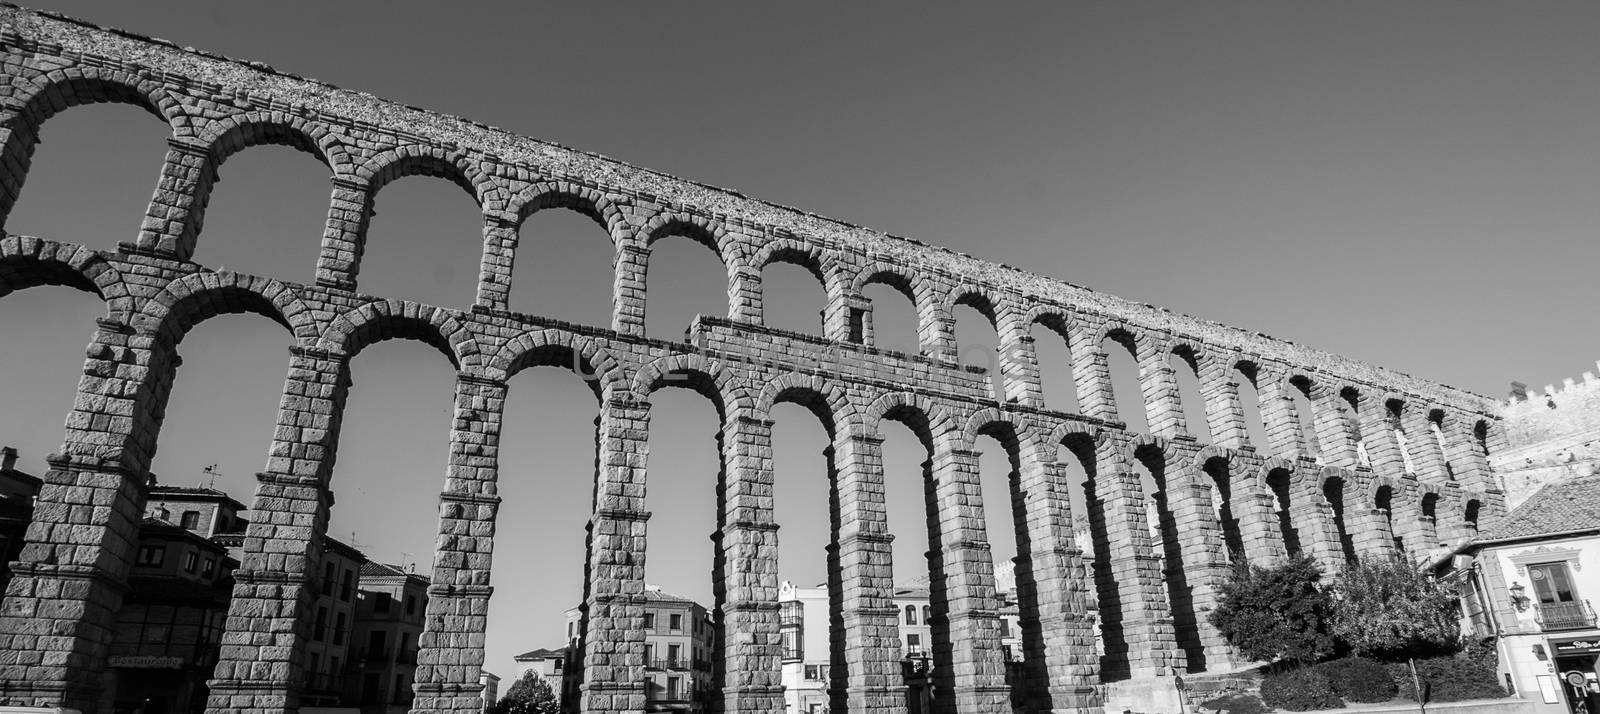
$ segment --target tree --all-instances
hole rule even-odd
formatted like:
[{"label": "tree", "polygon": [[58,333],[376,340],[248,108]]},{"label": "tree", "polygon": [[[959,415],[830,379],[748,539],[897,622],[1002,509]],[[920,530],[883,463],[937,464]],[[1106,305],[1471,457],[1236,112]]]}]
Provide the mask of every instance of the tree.
[{"label": "tree", "polygon": [[510,687],[506,693],[494,707],[493,714],[560,714],[560,704],[550,685],[536,672],[529,670]]},{"label": "tree", "polygon": [[1235,567],[1232,578],[1221,586],[1218,606],[1207,618],[1240,654],[1252,660],[1271,662],[1277,660],[1302,664],[1312,663],[1331,655],[1337,644],[1328,627],[1333,604],[1321,585],[1321,568],[1310,556],[1298,555],[1282,565],[1268,568],[1241,563]]},{"label": "tree", "polygon": [[1359,655],[1393,661],[1453,653],[1460,648],[1460,630],[1456,612],[1456,596],[1448,587],[1414,567],[1402,558],[1397,558],[1352,564],[1337,578],[1330,591],[1336,608],[1331,625],[1333,634]]}]

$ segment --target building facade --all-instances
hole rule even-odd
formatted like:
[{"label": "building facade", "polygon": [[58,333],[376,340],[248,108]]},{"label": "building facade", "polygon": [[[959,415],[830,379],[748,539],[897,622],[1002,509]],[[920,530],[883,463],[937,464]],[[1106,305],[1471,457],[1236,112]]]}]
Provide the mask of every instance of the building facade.
[{"label": "building facade", "polygon": [[209,539],[166,521],[146,518],[140,530],[137,561],[129,578],[129,590],[118,613],[109,659],[114,675],[113,708],[120,714],[202,714],[208,697],[207,682],[218,659],[237,561],[229,557],[226,549]]},{"label": "building facade", "polygon": [[8,446],[0,449],[0,594],[10,578],[10,564],[21,555],[27,528],[32,517],[33,503],[42,485],[42,481],[37,477],[17,469],[18,452],[15,448]]},{"label": "building facade", "polygon": [[428,598],[429,579],[395,565],[368,562],[360,564],[358,598],[353,616],[356,624],[352,639],[354,651],[350,660],[353,676],[344,683],[344,703],[359,707],[361,714],[402,714],[409,711],[414,698],[412,685],[415,681],[419,643],[424,627]]},{"label": "building facade", "polygon": [[[800,588],[785,580],[779,587],[779,633],[783,644],[782,667],[786,710],[794,714],[820,714],[830,711],[834,668],[831,660],[829,592],[825,586]],[[896,685],[903,693],[908,714],[930,714],[941,674],[935,668],[933,652],[933,612],[929,589],[922,587],[899,587],[894,590],[893,604],[899,624],[900,651],[903,655]],[[1004,638],[1020,645],[1016,630],[1003,627]],[[1007,653],[1021,662],[1021,650],[1019,646]],[[1001,622],[1009,621],[1002,612]]]},{"label": "building facade", "polygon": [[1600,475],[1549,483],[1513,510],[1501,524],[1465,549],[1447,565],[1463,580],[1465,628],[1473,636],[1498,636],[1501,673],[1509,689],[1536,706],[1535,711],[1555,714],[1600,712],[1600,634],[1593,602],[1600,594]]}]

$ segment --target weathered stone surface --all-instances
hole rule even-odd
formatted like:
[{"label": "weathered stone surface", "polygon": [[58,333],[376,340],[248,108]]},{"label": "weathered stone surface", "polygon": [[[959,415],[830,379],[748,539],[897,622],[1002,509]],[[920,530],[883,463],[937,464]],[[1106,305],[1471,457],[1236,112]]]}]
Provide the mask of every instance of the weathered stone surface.
[{"label": "weathered stone surface", "polygon": [[[132,555],[158,423],[179,364],[174,346],[188,328],[218,314],[257,311],[287,324],[294,337],[276,428],[259,482],[220,659],[211,682],[210,712],[285,714],[297,709],[311,580],[321,556],[350,357],[379,339],[421,339],[439,348],[458,370],[456,401],[414,708],[427,712],[475,709],[491,581],[500,421],[510,378],[529,365],[563,365],[589,379],[602,405],[577,676],[583,712],[640,712],[646,707],[641,597],[650,517],[644,502],[651,395],[662,386],[690,387],[713,400],[723,420],[716,585],[715,703],[724,713],[782,710],[770,413],[777,402],[807,406],[830,432],[831,544],[833,711],[885,714],[906,710],[878,427],[885,418],[908,424],[926,443],[937,712],[993,712],[1009,698],[1034,712],[1095,712],[1131,691],[1166,696],[1174,675],[1240,665],[1204,620],[1221,574],[1236,557],[1267,564],[1302,550],[1337,566],[1347,552],[1428,551],[1505,512],[1487,453],[1503,443],[1493,401],[1457,389],[598,157],[243,63],[5,5],[0,31],[0,221],[19,198],[42,122],[78,104],[112,101],[143,105],[168,120],[174,134],[137,239],[115,251],[94,250],[53,237],[0,237],[0,294],[47,283],[95,292],[108,307],[86,351],[83,378],[0,614],[0,704],[104,711],[106,641]],[[192,261],[219,162],[259,143],[283,143],[318,155],[335,175],[317,269],[303,284],[210,269]],[[391,180],[416,173],[448,176],[470,189],[483,210],[482,234],[460,236],[461,249],[481,255],[476,304],[452,310],[356,293],[373,198]],[[589,214],[617,245],[612,324],[585,326],[506,311],[521,220],[557,206]],[[651,242],[674,233],[711,246],[728,268],[728,314],[697,319],[681,343],[643,338]],[[1010,507],[1016,526],[1024,676],[1006,687],[984,510]],[[828,296],[820,335],[765,328],[761,272],[772,262],[800,263],[818,275]],[[1044,403],[1031,333],[1050,329],[1068,341],[1080,410],[1069,414]],[[894,352],[876,341],[867,284],[896,287],[916,305],[918,343]],[[1000,338],[999,390],[985,369],[958,363],[954,306],[971,305],[991,319]],[[1136,361],[1150,434],[1129,433],[1115,407],[1106,350],[1126,348]],[[978,493],[976,444],[981,435],[1000,440],[1016,468],[1011,504]],[[1209,434],[1189,434],[1176,370],[1193,371]],[[1063,460],[1078,459],[1088,476],[1085,514],[1075,515]],[[1250,444],[1240,393],[1257,392],[1267,443]]]}]

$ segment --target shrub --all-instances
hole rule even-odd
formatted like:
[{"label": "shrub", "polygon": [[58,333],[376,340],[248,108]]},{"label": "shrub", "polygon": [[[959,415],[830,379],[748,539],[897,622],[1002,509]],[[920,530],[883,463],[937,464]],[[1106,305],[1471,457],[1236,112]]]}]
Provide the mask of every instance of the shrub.
[{"label": "shrub", "polygon": [[1229,714],[1268,714],[1270,710],[1266,708],[1261,699],[1256,695],[1235,693],[1226,695],[1200,703],[1205,709]]},{"label": "shrub", "polygon": [[[1502,698],[1509,695],[1501,685],[1496,664],[1496,653],[1491,642],[1472,643],[1457,655],[1416,660],[1417,674],[1427,691],[1427,701],[1443,702]],[[1390,665],[1391,674],[1398,685],[1400,697],[1413,701],[1416,699],[1409,668],[1405,663]]]},{"label": "shrub", "polygon": [[1344,708],[1344,702],[1336,693],[1328,676],[1314,668],[1303,668],[1268,675],[1262,682],[1260,696],[1263,703],[1270,707],[1292,711],[1305,711]]},{"label": "shrub", "polygon": [[1350,564],[1328,589],[1335,608],[1330,623],[1332,633],[1359,655],[1392,661],[1451,654],[1460,648],[1455,594],[1448,588],[1404,559],[1395,558]]},{"label": "shrub", "polygon": [[1269,568],[1239,564],[1230,580],[1221,585],[1219,603],[1207,618],[1245,658],[1261,661],[1315,662],[1333,653],[1335,642],[1327,627],[1332,603],[1320,585],[1321,568],[1310,556],[1296,556],[1283,565]]},{"label": "shrub", "polygon": [[1359,657],[1351,657],[1319,664],[1314,668],[1327,676],[1335,693],[1348,702],[1367,703],[1378,703],[1392,701],[1398,693],[1397,684],[1386,667],[1374,661]]}]

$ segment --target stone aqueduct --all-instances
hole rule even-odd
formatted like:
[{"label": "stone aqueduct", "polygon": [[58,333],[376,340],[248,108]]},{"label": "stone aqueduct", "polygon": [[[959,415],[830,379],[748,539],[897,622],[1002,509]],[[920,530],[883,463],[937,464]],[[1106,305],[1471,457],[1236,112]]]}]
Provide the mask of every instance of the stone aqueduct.
[{"label": "stone aqueduct", "polygon": [[[784,401],[810,408],[831,432],[834,712],[904,712],[878,424],[887,419],[907,423],[927,446],[939,711],[990,712],[1008,709],[993,566],[978,489],[976,438],[993,435],[1010,451],[1026,671],[1021,686],[1030,711],[1099,712],[1107,685],[1170,682],[1172,676],[1236,665],[1234,654],[1203,619],[1232,553],[1268,563],[1297,548],[1326,561],[1463,538],[1504,511],[1485,455],[1499,440],[1493,401],[1460,390],[549,144],[242,63],[44,13],[0,6],[1,219],[21,197],[39,127],[57,112],[94,101],[137,104],[171,126],[168,153],[138,238],[107,252],[71,243],[72,236],[5,236],[0,243],[0,295],[41,284],[73,286],[104,299],[75,402],[0,615],[0,704],[106,712],[107,645],[135,545],[147,474],[185,332],[218,313],[255,312],[279,322],[294,335],[276,433],[256,491],[209,712],[294,712],[321,548],[350,358],[375,341],[412,338],[433,345],[458,368],[450,466],[443,476],[432,590],[415,682],[415,711],[476,711],[496,508],[496,449],[507,378],[530,365],[567,364],[597,375],[599,455],[587,546],[580,706],[588,713],[643,710],[640,595],[647,549],[646,442],[652,393],[664,386],[692,387],[717,405],[722,422],[715,586],[717,706],[724,712],[782,712],[769,408]],[[232,154],[261,143],[292,145],[332,169],[331,201],[314,280],[306,285],[210,269],[192,262],[215,169]],[[385,183],[414,173],[450,178],[482,205],[481,271],[475,305],[459,311],[363,295],[356,290],[370,205]],[[616,245],[613,324],[584,327],[506,310],[520,221],[551,207],[589,215]],[[654,239],[686,235],[714,249],[728,269],[728,315],[698,318],[684,342],[644,338],[645,272]],[[797,334],[763,327],[761,269],[774,261],[808,267],[826,288],[824,335]],[[921,355],[874,349],[867,283],[900,289],[917,307]],[[955,363],[952,309],[974,305],[1001,335],[1003,395],[996,396],[984,371]],[[1081,414],[1044,408],[1030,330],[1058,331],[1070,347]],[[1103,344],[1135,354],[1151,434],[1131,433],[1118,417]],[[1088,470],[1093,563],[1076,542],[1060,454]],[[1188,434],[1173,369],[1197,370],[1210,434]],[[1235,367],[1255,382],[1269,444],[1249,444]],[[1097,601],[1105,655],[1097,655],[1087,606]],[[1161,488],[1146,494],[1132,464],[1149,467]],[[1295,391],[1310,400],[1312,415],[1296,414]]]}]

